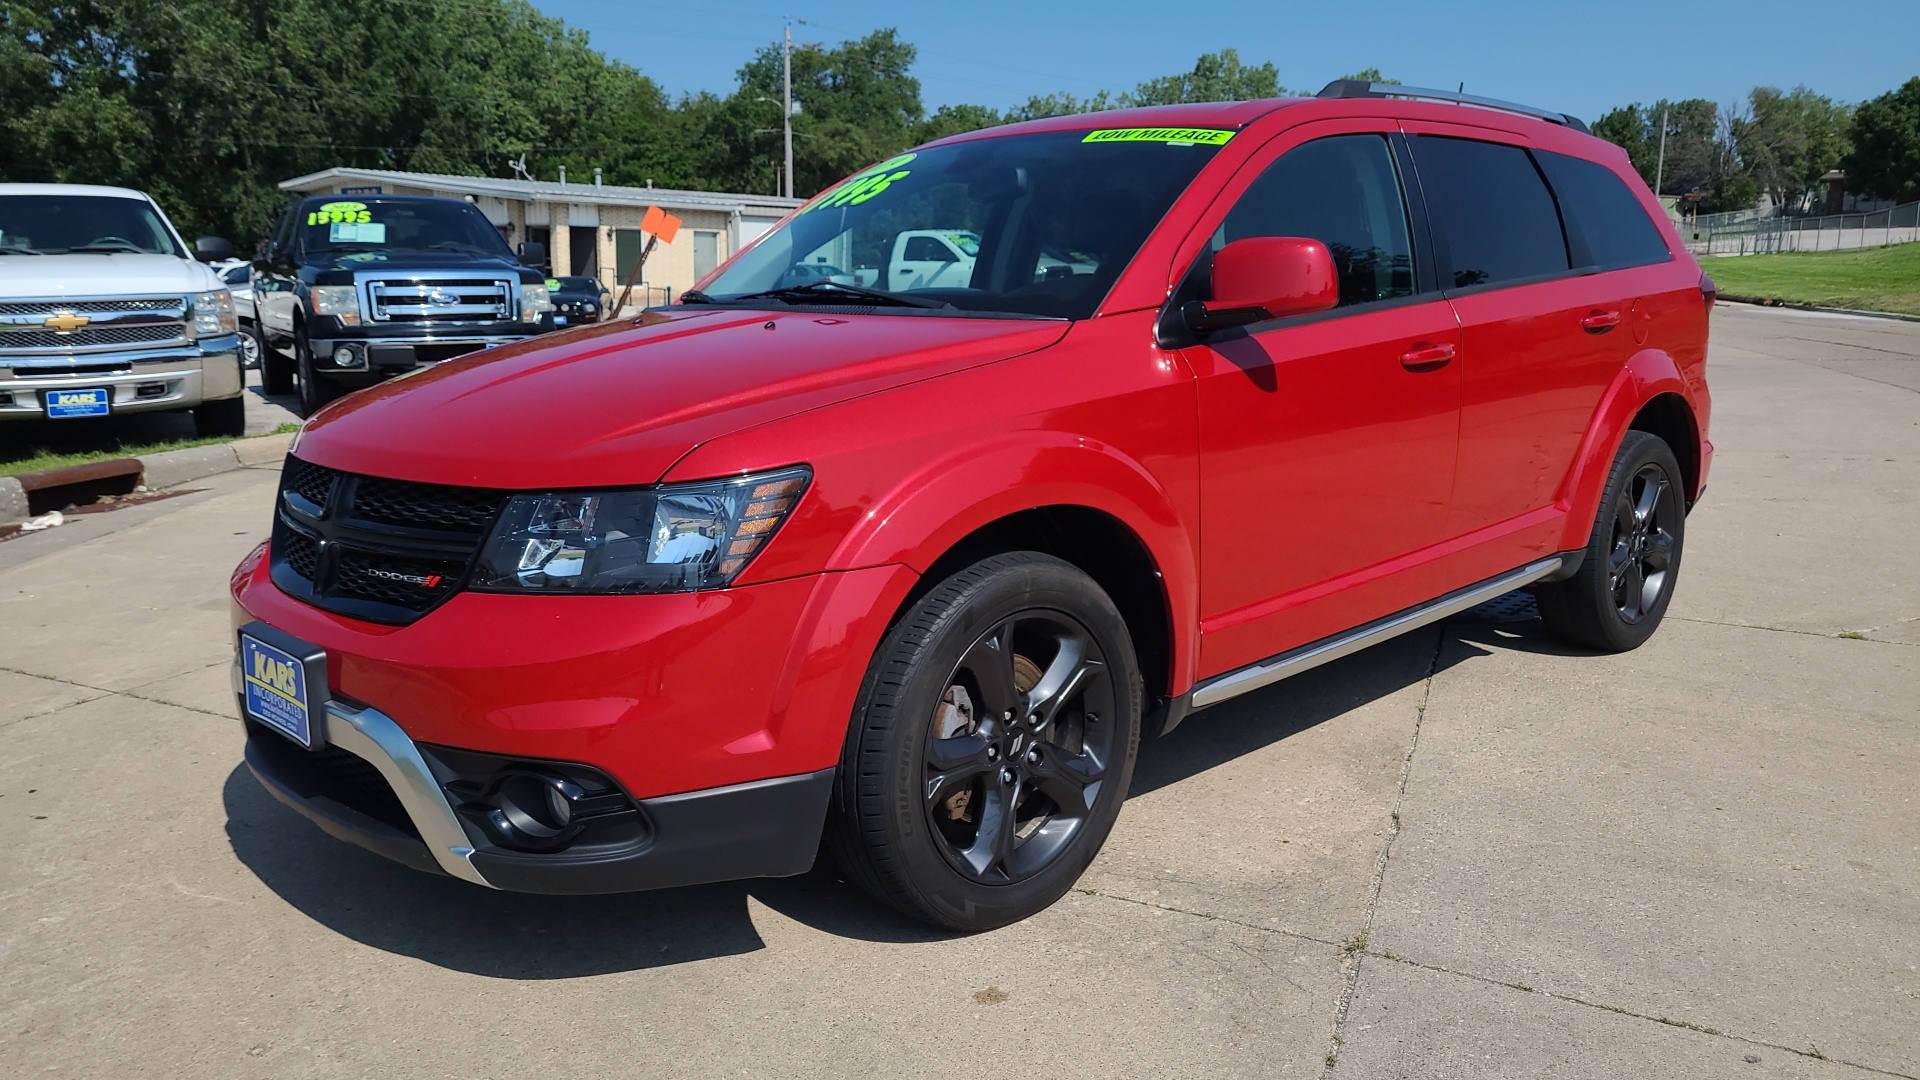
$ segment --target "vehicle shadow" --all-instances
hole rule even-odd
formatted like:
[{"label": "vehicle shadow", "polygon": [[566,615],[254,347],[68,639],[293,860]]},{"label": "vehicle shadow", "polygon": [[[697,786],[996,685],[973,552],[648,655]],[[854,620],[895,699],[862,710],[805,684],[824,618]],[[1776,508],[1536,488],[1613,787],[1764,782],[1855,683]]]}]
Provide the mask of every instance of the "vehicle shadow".
[{"label": "vehicle shadow", "polygon": [[[228,838],[237,857],[280,897],[313,920],[364,945],[472,974],[515,980],[561,979],[661,967],[748,953],[765,948],[748,899],[813,929],[845,938],[885,943],[928,943],[964,936],[915,923],[874,901],[843,880],[825,853],[807,875],[608,896],[559,897],[496,892],[401,866],[329,837],[266,793],[243,766],[236,766],[223,786]],[[1536,618],[1476,617],[1475,611],[1194,715],[1167,737],[1144,743],[1129,796],[1151,792],[1295,735],[1469,660],[1505,649],[1581,655],[1549,639]]]}]

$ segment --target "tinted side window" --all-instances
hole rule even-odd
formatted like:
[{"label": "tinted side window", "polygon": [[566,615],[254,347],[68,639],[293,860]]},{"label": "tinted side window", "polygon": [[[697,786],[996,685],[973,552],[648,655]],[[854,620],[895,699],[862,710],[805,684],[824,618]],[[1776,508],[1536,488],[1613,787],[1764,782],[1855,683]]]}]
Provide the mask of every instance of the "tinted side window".
[{"label": "tinted side window", "polygon": [[1377,135],[1342,135],[1314,141],[1291,150],[1266,169],[1235,204],[1215,238],[1215,248],[1238,238],[1277,236],[1319,239],[1330,250],[1339,274],[1339,304],[1343,306],[1412,295],[1415,287],[1407,213],[1398,176],[1386,139]]},{"label": "tinted side window", "polygon": [[1415,157],[1428,207],[1446,239],[1454,287],[1467,287],[1567,272],[1571,265],[1561,223],[1553,197],[1527,152],[1519,147],[1454,138],[1417,135],[1413,140]]},{"label": "tinted side window", "polygon": [[1537,152],[1536,157],[1552,184],[1566,221],[1576,262],[1602,270],[1667,262],[1671,257],[1665,241],[1635,195],[1615,173],[1598,163],[1549,152]]}]

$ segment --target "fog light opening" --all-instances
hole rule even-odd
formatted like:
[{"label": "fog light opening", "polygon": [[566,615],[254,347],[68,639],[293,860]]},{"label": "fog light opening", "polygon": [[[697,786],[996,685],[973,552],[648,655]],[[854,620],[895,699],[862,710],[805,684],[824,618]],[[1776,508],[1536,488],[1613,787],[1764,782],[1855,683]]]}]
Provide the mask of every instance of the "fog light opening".
[{"label": "fog light opening", "polygon": [[143,399],[163,397],[167,392],[167,385],[163,383],[147,383],[136,386],[135,395],[137,399]]},{"label": "fog light opening", "polygon": [[514,772],[503,778],[489,800],[495,805],[486,817],[504,840],[517,846],[533,849],[551,848],[570,840],[578,825],[578,803],[586,794],[579,785],[568,779],[535,772]]},{"label": "fog light opening", "polygon": [[341,344],[333,350],[332,357],[333,364],[337,367],[348,368],[364,366],[357,349],[350,345]]}]

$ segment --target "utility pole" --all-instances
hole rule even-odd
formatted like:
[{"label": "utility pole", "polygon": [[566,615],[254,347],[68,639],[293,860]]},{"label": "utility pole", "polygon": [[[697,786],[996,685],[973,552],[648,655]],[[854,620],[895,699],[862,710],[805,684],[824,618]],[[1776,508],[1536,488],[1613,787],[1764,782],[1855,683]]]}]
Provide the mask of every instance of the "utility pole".
[{"label": "utility pole", "polygon": [[1659,150],[1654,192],[1657,202],[1664,176],[1664,159],[1668,130],[1668,109],[1663,106],[1661,122],[1661,138]]},{"label": "utility pole", "polygon": [[793,114],[792,101],[791,59],[792,44],[791,22],[786,25],[783,58],[783,117],[784,139],[784,168],[782,176],[783,196],[793,198],[794,186],[793,172],[794,166],[792,118]]}]

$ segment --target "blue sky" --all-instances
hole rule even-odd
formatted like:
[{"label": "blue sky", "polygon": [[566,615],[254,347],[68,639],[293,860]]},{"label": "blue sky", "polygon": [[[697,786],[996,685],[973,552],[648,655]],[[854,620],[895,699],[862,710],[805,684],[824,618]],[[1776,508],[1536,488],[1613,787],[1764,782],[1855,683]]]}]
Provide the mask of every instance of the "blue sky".
[{"label": "blue sky", "polygon": [[1771,0],[1710,4],[1677,2],[1533,0],[1267,2],[1006,0],[962,0],[952,3],[828,4],[813,0],[683,0],[643,4],[620,0],[532,0],[543,10],[589,32],[594,46],[639,68],[673,93],[732,90],[737,70],[759,45],[777,39],[789,15],[815,24],[795,27],[796,40],[834,42],[892,25],[921,50],[916,72],[928,110],[959,101],[1006,107],[1037,93],[1125,90],[1148,78],[1188,69],[1199,54],[1232,45],[1250,62],[1275,62],[1283,87],[1311,91],[1352,70],[1373,66],[1411,85],[1450,87],[1553,108],[1590,119],[1616,105],[1665,97],[1732,101],[1755,85],[1806,86],[1852,102],[1883,93],[1920,73],[1920,0],[1896,0],[1859,9]]}]

